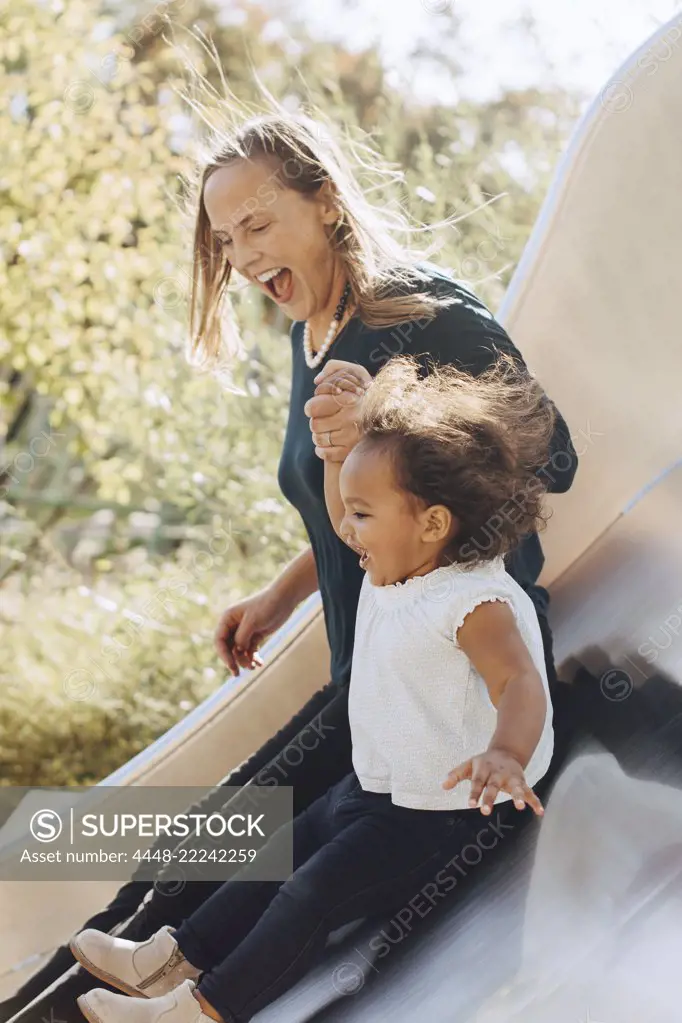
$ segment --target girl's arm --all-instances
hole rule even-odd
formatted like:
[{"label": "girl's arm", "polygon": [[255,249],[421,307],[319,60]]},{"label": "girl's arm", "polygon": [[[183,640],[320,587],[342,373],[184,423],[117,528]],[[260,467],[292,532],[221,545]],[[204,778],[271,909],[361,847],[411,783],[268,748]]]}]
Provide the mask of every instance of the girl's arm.
[{"label": "girl's arm", "polygon": [[490,601],[479,604],[465,619],[457,634],[459,645],[482,677],[488,689],[491,701],[498,711],[497,726],[488,748],[501,750],[509,754],[525,769],[541,738],[547,711],[547,701],[542,679],[534,664],[527,647],[518,629],[513,612],[507,603],[499,601]]},{"label": "girl's arm", "polygon": [[519,631],[511,608],[502,601],[487,601],[478,605],[466,617],[457,634],[458,642],[486,684],[492,702],[498,711],[497,726],[486,750],[459,765],[450,772],[442,787],[450,790],[466,779],[472,780],[468,808],[475,808],[481,798],[481,813],[490,815],[499,792],[504,791],[510,794],[517,809],[523,810],[527,804],[538,815],[543,815],[544,809],[536,794],[527,784],[524,771],[541,737],[547,713],[547,701],[543,682]]},{"label": "girl's arm", "polygon": [[342,520],[345,514],[345,508],[340,494],[339,477],[343,463],[324,459],[324,490],[326,503],[330,520],[335,531],[341,538],[340,528]]}]

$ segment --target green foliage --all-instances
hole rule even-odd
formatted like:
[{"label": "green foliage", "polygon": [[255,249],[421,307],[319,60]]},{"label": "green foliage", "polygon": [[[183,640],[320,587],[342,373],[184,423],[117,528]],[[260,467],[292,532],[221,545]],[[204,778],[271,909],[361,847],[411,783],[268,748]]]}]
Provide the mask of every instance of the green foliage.
[{"label": "green foliage", "polygon": [[[118,25],[103,7],[75,0],[62,4],[15,0],[0,12],[0,126],[4,143],[0,185],[0,390],[3,400],[5,449],[0,471],[0,581],[3,586],[3,660],[0,697],[0,784],[86,784],[99,780],[163,733],[226,678],[211,644],[217,618],[224,606],[268,583],[306,541],[300,521],[278,492],[276,470],[286,421],[290,366],[288,326],[260,293],[234,296],[246,350],[226,377],[197,373],[185,360],[190,237],[180,207],[181,180],[192,168],[189,111],[180,96],[184,69],[156,7],[137,22]],[[460,230],[443,239],[439,260],[496,307],[525,243],[551,170],[577,113],[577,102],[562,94],[508,94],[494,104],[419,108],[387,86],[375,53],[356,54],[313,40],[293,24],[284,44],[264,32],[269,16],[256,6],[245,6],[242,30],[220,23],[212,9],[191,0],[177,9],[176,34],[195,24],[209,31],[233,91],[255,99],[245,47],[270,91],[292,103],[310,96],[339,122],[373,132],[383,155],[406,169],[399,197],[424,221],[461,212]],[[191,53],[208,80],[219,90],[218,72],[196,44]]]}]

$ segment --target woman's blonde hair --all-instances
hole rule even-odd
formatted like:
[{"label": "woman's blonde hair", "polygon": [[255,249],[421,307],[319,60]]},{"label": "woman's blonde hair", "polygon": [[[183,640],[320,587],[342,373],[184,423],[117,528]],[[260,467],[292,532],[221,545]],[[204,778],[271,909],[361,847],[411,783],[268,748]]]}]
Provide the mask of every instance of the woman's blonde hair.
[{"label": "woman's blonde hair", "polygon": [[277,183],[311,197],[328,181],[339,210],[339,220],[331,232],[330,241],[344,265],[346,277],[351,286],[354,314],[370,327],[387,327],[417,319],[430,319],[457,299],[420,289],[430,278],[415,265],[430,256],[439,247],[437,243],[419,251],[398,240],[399,236],[425,233],[454,225],[463,215],[454,216],[428,226],[411,220],[398,200],[379,206],[369,202],[358,176],[376,175],[380,181],[370,189],[384,189],[404,176],[396,167],[386,163],[370,144],[346,137],[343,149],[335,137],[336,131],[317,110],[314,118],[302,113],[290,114],[259,84],[271,110],[255,115],[225,87],[230,97],[222,101],[222,115],[231,117],[230,125],[216,129],[190,183],[190,205],[194,219],[193,268],[189,310],[191,359],[199,364],[214,363],[223,349],[227,327],[229,349],[240,340],[227,289],[232,268],[219,240],[214,237],[203,201],[205,183],[216,170],[239,160],[270,160]]}]

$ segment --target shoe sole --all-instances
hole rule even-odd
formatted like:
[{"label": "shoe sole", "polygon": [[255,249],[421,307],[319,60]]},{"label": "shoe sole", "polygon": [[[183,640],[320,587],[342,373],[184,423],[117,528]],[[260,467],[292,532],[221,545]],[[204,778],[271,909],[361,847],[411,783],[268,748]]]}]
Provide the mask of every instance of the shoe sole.
[{"label": "shoe sole", "polygon": [[[122,992],[132,997],[143,998],[150,998],[145,993],[129,985],[124,981],[102,970],[89,960],[80,948],[75,938],[70,941],[70,949],[74,956],[81,965],[85,967],[87,971],[99,979],[108,983]],[[100,1019],[91,1009],[92,1015],[85,1014],[92,1023],[101,1023]]]},{"label": "shoe sole", "polygon": [[90,1007],[85,999],[85,996],[80,996],[75,1000],[81,1012],[90,1023],[102,1023],[101,1019],[94,1010]]}]

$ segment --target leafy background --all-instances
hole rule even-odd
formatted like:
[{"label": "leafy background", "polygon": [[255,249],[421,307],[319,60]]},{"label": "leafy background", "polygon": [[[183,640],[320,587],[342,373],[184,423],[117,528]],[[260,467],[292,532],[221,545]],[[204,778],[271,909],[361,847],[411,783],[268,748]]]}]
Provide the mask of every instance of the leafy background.
[{"label": "leafy background", "polygon": [[[464,218],[443,242],[437,261],[471,284],[495,311],[528,237],[553,168],[579,113],[582,97],[560,89],[505,92],[493,101],[444,105],[419,103],[390,84],[375,50],[356,53],[310,36],[291,8],[232,3],[229,18],[207,3],[112,6],[92,0],[15,0],[0,12],[0,130],[4,143],[0,175],[0,392],[2,399],[0,482],[0,643],[0,785],[88,785],[101,779],[159,736],[228,679],[212,645],[216,621],[225,606],[267,584],[306,543],[303,526],[277,490],[276,472],[286,419],[290,372],[289,325],[264,296],[239,290],[233,295],[245,345],[228,373],[199,373],[185,358],[191,226],[182,212],[183,177],[191,172],[202,125],[186,100],[188,61],[220,92],[219,67],[239,98],[256,99],[249,60],[272,92],[291,109],[311,97],[335,123],[370,133],[383,156],[404,168],[403,180],[375,201],[399,201],[425,222],[457,212]],[[457,53],[458,21],[448,17],[449,52]],[[455,80],[462,71],[440,49],[438,59]],[[211,60],[202,41],[210,37],[219,61]]]}]

